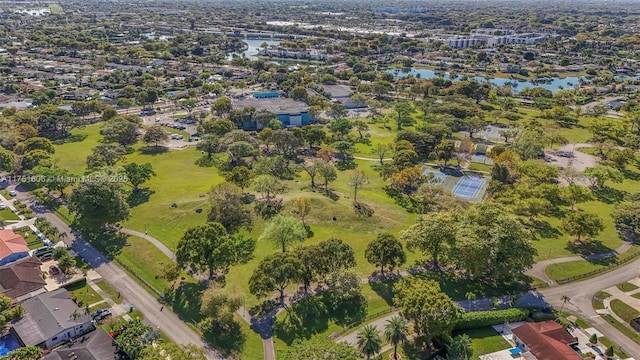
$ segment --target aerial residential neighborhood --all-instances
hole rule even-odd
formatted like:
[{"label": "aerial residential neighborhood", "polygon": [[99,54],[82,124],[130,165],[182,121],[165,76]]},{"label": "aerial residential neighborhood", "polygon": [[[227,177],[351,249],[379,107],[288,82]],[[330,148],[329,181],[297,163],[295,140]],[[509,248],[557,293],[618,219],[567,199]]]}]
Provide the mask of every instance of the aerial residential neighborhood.
[{"label": "aerial residential neighborhood", "polygon": [[343,1],[95,0],[0,0],[0,359],[15,360],[518,360],[640,360],[640,8],[635,1],[399,0]]}]

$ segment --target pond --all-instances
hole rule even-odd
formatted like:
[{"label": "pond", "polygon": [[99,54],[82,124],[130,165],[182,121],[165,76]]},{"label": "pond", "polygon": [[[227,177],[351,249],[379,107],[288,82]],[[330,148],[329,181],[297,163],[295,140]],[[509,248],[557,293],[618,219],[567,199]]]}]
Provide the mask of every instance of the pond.
[{"label": "pond", "polygon": [[234,55],[239,56],[243,53],[248,59],[253,60],[257,60],[257,55],[259,51],[262,44],[267,42],[268,46],[281,44],[279,40],[273,40],[251,39],[246,39],[242,41],[248,45],[248,49],[241,53],[233,53],[228,56],[228,60],[232,59]]},{"label": "pond", "polygon": [[[489,79],[490,83],[497,86],[502,86],[506,84],[511,85],[513,92],[516,93],[525,88],[541,87],[550,90],[554,92],[563,89],[570,89],[580,86],[581,82],[589,82],[585,78],[573,77],[555,78],[546,78],[535,82],[501,78],[493,78]],[[450,74],[447,72],[436,72],[432,70],[412,68],[408,72],[398,69],[389,69],[388,72],[398,77],[403,78],[413,75],[414,77],[418,75],[423,79],[429,79],[439,77],[446,79],[450,79]],[[473,78],[480,82],[486,82],[487,78],[476,76]],[[459,75],[452,80],[453,82],[462,80],[463,76]]]}]

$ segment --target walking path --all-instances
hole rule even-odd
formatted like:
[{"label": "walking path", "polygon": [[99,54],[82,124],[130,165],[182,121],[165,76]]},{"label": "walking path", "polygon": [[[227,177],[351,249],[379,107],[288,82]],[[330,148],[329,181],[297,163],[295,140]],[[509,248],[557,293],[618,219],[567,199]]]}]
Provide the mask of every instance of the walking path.
[{"label": "walking path", "polygon": [[[160,302],[150,294],[134,280],[121,269],[104,256],[90,244],[79,236],[64,222],[54,214],[42,206],[38,206],[33,209],[37,215],[45,218],[62,233],[69,234],[64,238],[64,242],[84,259],[103,279],[108,279],[111,285],[138,310],[144,315],[146,322],[163,331],[173,342],[184,345],[192,344],[204,349],[209,359],[221,360],[225,358],[204,342],[200,335],[187,326],[176,314],[170,311],[160,311]],[[30,204],[35,200],[33,196],[17,188],[17,199],[26,204]],[[6,199],[0,198],[4,202]]]},{"label": "walking path", "polygon": [[175,261],[176,258],[174,253],[160,241],[148,235],[148,233],[143,233],[135,230],[124,228],[120,228],[119,232],[130,235],[136,236],[141,238],[150,242],[157,248],[166,255],[166,256]]},{"label": "walking path", "polygon": [[583,260],[591,261],[603,259],[619,255],[631,248],[632,244],[629,242],[625,241],[621,246],[614,250],[606,253],[575,256],[544,260],[536,263],[525,274],[536,277],[544,281],[552,286],[558,286],[555,282],[547,276],[545,271],[547,266],[554,264]]}]

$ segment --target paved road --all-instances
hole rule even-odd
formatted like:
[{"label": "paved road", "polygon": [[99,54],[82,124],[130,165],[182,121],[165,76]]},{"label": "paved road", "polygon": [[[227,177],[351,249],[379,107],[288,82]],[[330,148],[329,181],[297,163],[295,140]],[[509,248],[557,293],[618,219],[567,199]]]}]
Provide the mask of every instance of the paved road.
[{"label": "paved road", "polygon": [[621,346],[628,353],[636,358],[640,358],[640,345],[634,342],[612,326],[596,313],[591,304],[591,299],[596,292],[616,285],[637,277],[640,275],[640,260],[637,260],[613,271],[592,279],[568,284],[543,290],[541,292],[545,300],[554,306],[558,307],[562,306],[561,296],[566,295],[571,298],[571,302],[564,305],[564,310],[570,312],[586,321],[596,328],[615,343]]},{"label": "paved road", "polygon": [[[161,305],[158,300],[151,295],[121,269],[115,265],[87,242],[74,234],[70,227],[55,215],[45,209],[38,209],[38,216],[44,217],[62,233],[68,234],[64,242],[80,255],[86,261],[125,298],[138,310],[143,314],[148,322],[162,331],[174,342],[178,344],[194,344],[199,347],[206,348],[208,359],[224,359],[215,350],[210,348],[195,331],[190,328],[172,312],[168,310],[160,311]],[[27,192],[19,192],[17,198],[24,203],[28,203],[33,199]]]},{"label": "paved road", "polygon": [[583,260],[598,260],[618,255],[628,250],[632,246],[630,242],[625,242],[620,247],[612,251],[606,253],[567,257],[545,260],[535,263],[531,269],[527,270],[527,274],[538,278],[551,285],[555,285],[555,282],[547,276],[545,270],[547,266],[554,264]]}]

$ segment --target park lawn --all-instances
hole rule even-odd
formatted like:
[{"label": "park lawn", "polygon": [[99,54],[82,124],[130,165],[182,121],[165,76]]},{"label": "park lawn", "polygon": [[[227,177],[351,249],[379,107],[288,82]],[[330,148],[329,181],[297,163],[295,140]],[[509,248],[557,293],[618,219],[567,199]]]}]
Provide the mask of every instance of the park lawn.
[{"label": "park lawn", "polygon": [[159,276],[162,272],[163,265],[170,263],[174,260],[169,258],[151,243],[141,238],[134,236],[128,236],[127,241],[128,246],[124,246],[116,257],[120,261],[128,267],[130,271],[144,279],[148,283],[159,292],[162,292],[171,285],[169,282]]},{"label": "park lawn", "polygon": [[[617,264],[621,258],[636,257],[640,251],[638,247],[632,247],[630,250],[618,255],[613,260],[611,258],[595,262],[590,262],[586,260],[580,260],[556,264],[552,264],[546,267],[545,274],[550,278],[556,281],[574,277],[594,271],[600,271],[598,270],[609,271],[614,269],[618,266],[613,266]],[[597,273],[592,276],[600,275],[603,273]],[[602,269],[611,266],[605,270]],[[585,281],[586,278],[580,279]]]},{"label": "park lawn", "polygon": [[4,208],[6,209],[0,210],[0,221],[9,220],[19,220],[19,217],[8,208]]},{"label": "park lawn", "polygon": [[462,331],[471,338],[473,346],[473,354],[471,359],[478,360],[480,355],[488,354],[494,352],[510,348],[511,346],[506,340],[491,327],[485,327],[481,328]]},{"label": "park lawn", "polygon": [[119,292],[114,289],[106,280],[101,280],[94,283],[109,297],[109,298],[117,304],[121,304],[124,300],[123,296],[119,296]]},{"label": "park lawn", "polygon": [[104,300],[87,284],[86,279],[83,280],[69,285],[64,287],[69,291],[71,298],[75,300],[78,306],[82,308],[101,301]]},{"label": "park lawn", "polygon": [[248,324],[240,318],[237,314],[234,319],[240,324],[240,326],[242,333],[245,337],[244,345],[242,349],[240,358],[244,360],[263,360],[263,343],[262,339],[259,334],[252,330],[249,324]]},{"label": "park lawn", "polygon": [[[207,194],[213,185],[221,183],[223,179],[215,168],[201,167],[194,164],[200,153],[193,147],[189,147],[182,150],[175,150],[153,155],[136,152],[128,156],[128,162],[144,163],[149,162],[157,175],[143,185],[152,191],[148,201],[133,207],[130,218],[121,224],[125,227],[143,232],[148,231],[149,235],[161,241],[174,251],[179,240],[187,228],[206,223],[206,215],[209,206]],[[178,208],[171,208],[171,203],[176,203]],[[199,214],[194,211],[199,208],[204,210]]]},{"label": "park lawn", "polygon": [[627,323],[636,318],[640,317],[640,312],[618,299],[613,299],[610,303],[611,310],[622,319]]},{"label": "park lawn", "polygon": [[67,141],[60,145],[55,146],[55,153],[53,156],[53,163],[58,167],[69,170],[72,174],[82,175],[86,168],[86,157],[90,154],[93,148],[99,144],[102,137],[100,130],[103,126],[104,122],[100,122],[92,124],[80,129],[75,129],[71,131],[71,137]]},{"label": "park lawn", "polygon": [[628,282],[623,282],[625,283],[619,284],[618,283],[617,288],[622,291],[625,292],[629,292],[635,290],[639,288],[638,286],[632,283]]}]

